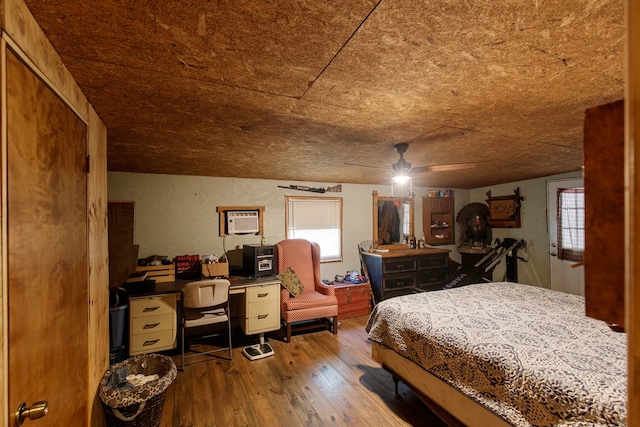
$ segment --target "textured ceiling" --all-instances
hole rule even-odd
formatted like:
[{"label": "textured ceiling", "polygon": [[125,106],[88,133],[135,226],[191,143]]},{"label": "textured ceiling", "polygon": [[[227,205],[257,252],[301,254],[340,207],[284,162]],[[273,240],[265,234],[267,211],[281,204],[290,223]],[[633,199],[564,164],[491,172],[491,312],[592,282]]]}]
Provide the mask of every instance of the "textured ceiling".
[{"label": "textured ceiling", "polygon": [[516,0],[478,2],[442,0],[347,0],[306,1],[198,0],[169,2],[154,0],[52,1],[24,0],[108,129],[108,170],[113,171],[278,179],[292,181],[386,184],[391,176],[391,164],[399,158],[393,144],[404,142],[410,144],[404,158],[415,167],[475,162],[474,169],[414,174],[416,185],[455,188],[473,188],[579,170],[583,161],[582,145],[584,112],[587,108],[624,98],[624,0]]}]

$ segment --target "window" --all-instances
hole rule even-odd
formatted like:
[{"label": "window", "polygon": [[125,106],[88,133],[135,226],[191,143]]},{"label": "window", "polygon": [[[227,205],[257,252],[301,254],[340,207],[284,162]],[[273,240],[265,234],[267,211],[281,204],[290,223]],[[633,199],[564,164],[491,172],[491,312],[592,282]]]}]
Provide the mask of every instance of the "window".
[{"label": "window", "polygon": [[321,251],[321,262],[328,262],[342,261],[342,198],[320,197],[286,196],[285,225],[287,239],[302,238],[319,244]]},{"label": "window", "polygon": [[584,187],[580,188],[558,189],[557,196],[557,203],[558,209],[557,213],[558,235],[558,258],[569,261],[582,262],[584,253],[585,241],[585,220]]}]

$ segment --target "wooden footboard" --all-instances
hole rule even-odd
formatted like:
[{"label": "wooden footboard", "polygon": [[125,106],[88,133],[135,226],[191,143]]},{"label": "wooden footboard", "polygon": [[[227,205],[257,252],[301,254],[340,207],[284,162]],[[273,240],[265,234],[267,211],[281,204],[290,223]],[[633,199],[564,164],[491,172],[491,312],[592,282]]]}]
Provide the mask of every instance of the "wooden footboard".
[{"label": "wooden footboard", "polygon": [[494,427],[511,426],[507,422],[445,382],[431,374],[413,362],[399,355],[394,351],[375,342],[372,342],[372,355],[374,360],[381,364],[383,368],[391,373],[395,378],[400,380],[413,390],[435,414],[450,426],[490,426]]}]

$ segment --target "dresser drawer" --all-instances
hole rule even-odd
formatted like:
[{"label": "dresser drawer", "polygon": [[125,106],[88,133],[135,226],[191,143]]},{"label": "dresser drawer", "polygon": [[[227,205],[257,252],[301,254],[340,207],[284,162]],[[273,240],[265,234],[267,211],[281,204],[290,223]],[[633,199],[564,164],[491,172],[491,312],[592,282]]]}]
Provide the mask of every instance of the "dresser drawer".
[{"label": "dresser drawer", "polygon": [[383,264],[384,272],[385,274],[389,273],[409,271],[416,271],[416,258],[400,258],[398,259],[393,259],[385,260]]},{"label": "dresser drawer", "polygon": [[411,288],[416,286],[416,279],[415,272],[411,274],[394,276],[392,277],[387,277],[383,279],[384,285],[383,285],[385,290],[405,288]]},{"label": "dresser drawer", "polygon": [[431,268],[448,268],[448,255],[444,254],[446,255],[441,255],[424,257],[420,258],[419,263],[420,269]]},{"label": "dresser drawer", "polygon": [[246,288],[246,295],[247,303],[251,303],[263,301],[270,301],[275,299],[279,299],[281,284],[272,284],[274,285],[260,286],[254,286]]},{"label": "dresser drawer", "polygon": [[131,305],[131,309],[130,316],[133,318],[145,316],[151,316],[175,313],[175,296],[167,296],[165,297],[135,298],[130,301]]},{"label": "dresser drawer", "polygon": [[280,324],[280,314],[279,305],[270,300],[266,300],[264,301],[250,303],[247,305],[246,320],[246,334],[251,334],[278,329]]},{"label": "dresser drawer", "polygon": [[334,284],[335,293],[339,306],[349,304],[358,301],[369,301],[371,297],[370,292],[370,287],[369,283],[363,283],[361,284]]},{"label": "dresser drawer", "polygon": [[176,316],[172,313],[164,314],[152,316],[141,316],[132,318],[131,325],[131,334],[136,335],[167,330],[173,330],[176,326]]},{"label": "dresser drawer", "polygon": [[136,335],[131,335],[130,350],[130,354],[133,355],[147,353],[175,348],[175,330],[167,330],[165,331],[160,331],[152,333]]},{"label": "dresser drawer", "polygon": [[422,287],[425,285],[436,285],[441,284],[445,281],[447,274],[447,270],[421,270],[419,274],[419,286]]},{"label": "dresser drawer", "polygon": [[363,300],[359,300],[353,301],[347,304],[339,304],[338,309],[338,318],[339,320],[347,318],[363,316],[364,315],[369,315],[371,311],[370,299]]}]

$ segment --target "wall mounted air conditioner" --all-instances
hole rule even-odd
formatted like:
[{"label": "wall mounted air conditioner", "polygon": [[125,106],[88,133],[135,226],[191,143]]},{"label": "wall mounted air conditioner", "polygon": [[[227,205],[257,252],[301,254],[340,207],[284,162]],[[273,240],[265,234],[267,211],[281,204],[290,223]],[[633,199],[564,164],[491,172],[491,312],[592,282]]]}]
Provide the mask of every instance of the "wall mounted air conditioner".
[{"label": "wall mounted air conditioner", "polygon": [[227,234],[255,234],[259,232],[259,211],[226,211],[226,224]]}]

